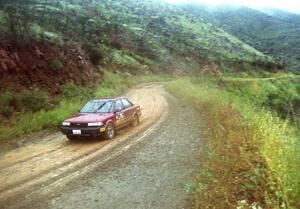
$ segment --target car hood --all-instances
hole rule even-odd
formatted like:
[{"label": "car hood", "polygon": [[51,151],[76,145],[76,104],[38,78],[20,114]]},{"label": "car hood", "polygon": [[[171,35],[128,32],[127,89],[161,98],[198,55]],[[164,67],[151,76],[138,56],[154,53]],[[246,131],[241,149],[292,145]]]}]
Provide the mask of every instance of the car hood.
[{"label": "car hood", "polygon": [[80,113],[66,120],[66,122],[75,123],[81,123],[98,122],[102,122],[106,120],[112,116],[113,116],[113,113]]}]

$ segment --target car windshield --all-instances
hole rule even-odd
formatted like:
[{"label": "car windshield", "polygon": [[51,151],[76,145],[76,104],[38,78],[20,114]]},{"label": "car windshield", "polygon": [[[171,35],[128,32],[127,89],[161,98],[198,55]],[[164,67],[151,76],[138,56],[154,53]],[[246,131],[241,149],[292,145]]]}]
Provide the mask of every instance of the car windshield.
[{"label": "car windshield", "polygon": [[85,104],[85,106],[79,111],[82,113],[107,113],[111,111],[112,107],[112,101],[89,101],[89,102]]}]

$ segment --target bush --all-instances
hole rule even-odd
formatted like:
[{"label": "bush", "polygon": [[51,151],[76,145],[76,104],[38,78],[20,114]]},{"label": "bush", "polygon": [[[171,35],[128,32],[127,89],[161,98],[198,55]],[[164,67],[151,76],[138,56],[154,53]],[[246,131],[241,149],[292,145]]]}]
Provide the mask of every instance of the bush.
[{"label": "bush", "polygon": [[131,71],[135,71],[135,72],[139,70],[143,70],[144,65],[139,62],[134,56],[127,53],[123,51],[115,50],[112,53],[111,62],[118,65],[124,69],[130,70]]},{"label": "bush", "polygon": [[42,35],[43,37],[43,32],[44,32],[42,28],[37,24],[33,24],[30,28],[29,34],[30,32],[30,37],[32,37],[32,38],[37,40],[41,39]]},{"label": "bush", "polygon": [[10,105],[15,111],[19,111],[19,112],[21,111],[23,107],[22,102],[22,95],[18,94],[15,94],[13,97],[13,99],[10,104]]},{"label": "bush", "polygon": [[7,118],[10,118],[11,117],[13,112],[10,106],[11,106],[13,100],[13,96],[11,92],[10,91],[6,91],[0,95],[0,114]]},{"label": "bush", "polygon": [[64,43],[62,37],[59,35],[55,33],[47,31],[45,31],[45,33],[44,31],[42,35],[43,39],[44,39],[52,43],[58,44],[62,44]]},{"label": "bush", "polygon": [[73,84],[67,84],[62,87],[62,92],[63,96],[65,99],[74,101],[77,100],[81,100],[81,101],[93,98],[94,96],[94,90],[89,88],[83,87],[78,86]]},{"label": "bush", "polygon": [[51,60],[49,64],[50,69],[54,71],[59,71],[63,66],[63,65],[59,59],[57,58],[55,58]]},{"label": "bush", "polygon": [[101,49],[94,46],[86,45],[85,48],[88,54],[89,58],[93,65],[97,66],[98,65],[99,65],[104,56],[103,57],[103,53]]},{"label": "bush", "polygon": [[0,106],[0,115],[1,115],[8,119],[12,116],[13,112],[11,108],[8,106]]},{"label": "bush", "polygon": [[11,92],[10,91],[6,91],[0,95],[0,105],[3,106],[7,106],[11,105],[11,104],[13,100],[13,96]]},{"label": "bush", "polygon": [[48,109],[49,107],[49,99],[47,95],[43,92],[37,88],[32,89],[34,90],[29,90],[24,92],[22,95],[21,101],[25,109],[34,112],[36,112],[43,109]]}]

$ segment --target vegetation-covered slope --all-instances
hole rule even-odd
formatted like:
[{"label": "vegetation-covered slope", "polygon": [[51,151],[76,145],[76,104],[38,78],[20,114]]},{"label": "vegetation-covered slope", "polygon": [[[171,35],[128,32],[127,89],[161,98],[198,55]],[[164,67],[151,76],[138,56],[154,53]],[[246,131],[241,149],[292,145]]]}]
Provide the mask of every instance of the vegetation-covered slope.
[{"label": "vegetation-covered slope", "polygon": [[200,16],[207,21],[215,24],[222,28],[229,33],[237,37],[246,43],[267,54],[276,58],[288,66],[288,68],[294,71],[300,71],[300,41],[299,37],[300,31],[300,15],[295,14],[278,10],[264,10],[264,12],[244,7],[223,6],[217,7],[211,7],[199,5],[186,5],[182,7],[187,11],[198,17]]},{"label": "vegetation-covered slope", "polygon": [[[154,72],[197,72],[208,68],[208,64],[217,64],[222,70],[239,72],[244,70],[256,72],[262,70],[274,71],[282,66],[268,56],[246,44],[245,42],[272,55],[281,50],[284,59],[299,54],[296,47],[290,48],[296,52],[289,55],[287,48],[282,48],[282,41],[294,37],[295,41],[287,42],[289,47],[298,43],[295,33],[285,34],[284,28],[291,28],[282,15],[279,19],[248,9],[220,9],[213,13],[205,8],[182,8],[152,0],[0,0],[0,140],[12,138],[43,129],[56,127],[68,116],[77,111],[84,101],[91,98],[117,95],[129,87],[142,81],[164,80],[164,76],[159,77],[145,76],[135,77],[131,74]],[[299,116],[300,92],[299,77],[287,75],[262,79],[241,77],[251,73],[240,73],[241,78],[222,76],[213,79],[204,76],[200,78],[187,78],[172,82],[168,86],[169,91],[203,110],[207,127],[207,139],[201,159],[202,172],[198,175],[199,181],[188,189],[196,193],[196,203],[203,208],[299,208],[299,181],[300,177],[299,158]],[[223,30],[234,34],[245,41],[241,41]],[[90,84],[95,84],[91,87],[82,87]],[[99,77],[102,77],[101,83],[97,82]],[[111,70],[124,72],[112,73]],[[280,44],[275,40],[281,40]]]},{"label": "vegetation-covered slope", "polygon": [[288,12],[283,10],[272,8],[262,8],[264,9],[260,9],[260,11],[271,16],[278,18],[293,24],[300,24],[300,14]]},{"label": "vegetation-covered slope", "polygon": [[22,1],[15,0],[11,1],[1,1],[0,23],[2,32],[9,35],[15,39],[48,40],[63,43],[80,42],[89,54],[92,62],[96,65],[121,68],[135,72],[140,70],[144,71],[151,67],[151,69],[168,70],[172,71],[176,69],[185,70],[198,70],[205,64],[213,62],[226,67],[235,66],[240,70],[258,67],[265,70],[273,70],[282,67],[274,62],[271,57],[265,55],[213,25],[199,19],[190,18],[187,13],[178,7],[155,0],[136,1],[132,0],[106,0],[102,1],[90,0],[30,0]]},{"label": "vegetation-covered slope", "polygon": [[[164,3],[157,0],[145,0],[139,1],[126,0],[0,0],[0,106],[1,110],[0,115],[5,124],[17,127],[12,121],[19,121],[21,116],[31,112],[55,110],[60,107],[66,92],[76,92],[81,95],[87,95],[83,98],[92,97],[91,90],[104,78],[103,71],[120,71],[129,77],[133,74],[153,72],[179,72],[198,73],[210,64],[217,64],[221,69],[230,71],[234,69],[238,72],[245,70],[251,70],[255,71],[264,70],[272,71],[282,67],[273,61],[271,57],[265,55],[213,25],[205,21],[191,17],[179,7]],[[55,113],[50,122],[58,122],[60,117]],[[88,86],[93,88],[83,88],[79,86]]]},{"label": "vegetation-covered slope", "polygon": [[[300,98],[298,92],[300,87],[299,82],[299,77],[291,76],[282,76],[260,79],[256,79],[229,77],[224,76],[220,79],[216,78],[211,79],[205,78],[182,79],[170,82],[166,87],[169,91],[199,109],[204,115],[206,127],[206,139],[204,148],[200,158],[200,169],[195,183],[187,186],[188,191],[192,192],[195,204],[194,208],[278,208],[291,209],[300,207],[300,164],[294,162],[299,162],[300,158],[299,151],[300,147],[299,134],[299,104]],[[294,118],[294,122],[290,122],[280,119],[278,115],[285,117],[289,115]]]}]

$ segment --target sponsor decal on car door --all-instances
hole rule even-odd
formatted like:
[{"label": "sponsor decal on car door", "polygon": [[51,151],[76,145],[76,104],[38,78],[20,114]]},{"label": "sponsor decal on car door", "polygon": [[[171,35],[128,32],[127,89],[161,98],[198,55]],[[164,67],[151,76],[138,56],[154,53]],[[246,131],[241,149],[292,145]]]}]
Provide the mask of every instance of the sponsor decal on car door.
[{"label": "sponsor decal on car door", "polygon": [[134,110],[133,106],[128,100],[124,98],[125,99],[121,99],[122,103],[123,103],[124,109],[125,119],[126,123],[130,123],[132,121],[133,117]]},{"label": "sponsor decal on car door", "polygon": [[117,100],[115,104],[116,116],[116,124],[117,126],[121,126],[125,124],[126,123],[126,119],[125,119],[123,103],[122,104],[121,100]]}]

